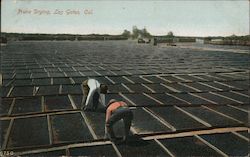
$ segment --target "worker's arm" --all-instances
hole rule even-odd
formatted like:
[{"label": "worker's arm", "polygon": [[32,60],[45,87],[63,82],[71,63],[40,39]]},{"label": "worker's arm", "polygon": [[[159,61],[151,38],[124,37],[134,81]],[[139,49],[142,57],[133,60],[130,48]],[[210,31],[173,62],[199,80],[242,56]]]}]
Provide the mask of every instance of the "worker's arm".
[{"label": "worker's arm", "polygon": [[95,90],[91,89],[90,90],[88,94],[87,99],[86,99],[84,108],[90,108],[93,106],[89,106],[92,104],[93,98],[93,97]]},{"label": "worker's arm", "polygon": [[86,81],[83,81],[82,86],[84,96],[88,97],[87,96],[89,91],[88,80],[84,80]]},{"label": "worker's arm", "polygon": [[101,94],[100,92],[100,99],[99,97],[100,101],[100,104],[104,107],[106,107],[105,98],[105,94]]},{"label": "worker's arm", "polygon": [[111,112],[108,108],[106,112],[105,126],[105,134],[104,138],[107,138],[108,136],[108,132],[107,123],[111,115]]},{"label": "worker's arm", "polygon": [[107,123],[109,119],[111,116],[111,110],[109,109],[107,109],[106,114],[106,118],[105,122]]}]

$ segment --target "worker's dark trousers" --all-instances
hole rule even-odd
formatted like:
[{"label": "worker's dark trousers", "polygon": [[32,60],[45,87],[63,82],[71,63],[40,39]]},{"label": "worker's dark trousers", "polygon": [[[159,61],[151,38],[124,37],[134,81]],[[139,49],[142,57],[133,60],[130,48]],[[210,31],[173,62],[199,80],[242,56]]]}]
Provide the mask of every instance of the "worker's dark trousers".
[{"label": "worker's dark trousers", "polygon": [[125,138],[126,137],[128,137],[131,125],[132,120],[133,118],[133,114],[131,110],[127,107],[119,107],[119,108],[115,110],[112,114],[110,118],[106,124],[107,130],[110,136],[110,138],[115,138],[114,132],[113,129],[113,125],[118,121],[122,119],[123,119],[124,125]]},{"label": "worker's dark trousers", "polygon": [[93,109],[96,110],[98,106],[99,102],[99,98],[100,96],[98,92],[95,92],[93,96]]}]

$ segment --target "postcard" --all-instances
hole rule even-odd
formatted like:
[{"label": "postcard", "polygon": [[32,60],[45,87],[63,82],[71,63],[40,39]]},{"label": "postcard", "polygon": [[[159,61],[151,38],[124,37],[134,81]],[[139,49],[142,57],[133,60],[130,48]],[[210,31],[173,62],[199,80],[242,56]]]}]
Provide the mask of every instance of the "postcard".
[{"label": "postcard", "polygon": [[232,1],[228,0],[213,1],[193,0],[122,0],[118,1],[112,0],[1,0],[1,91],[0,115],[1,127],[1,147],[0,156],[105,156],[130,157],[177,156],[248,156],[249,130],[249,48],[250,44],[249,25],[249,0]]}]

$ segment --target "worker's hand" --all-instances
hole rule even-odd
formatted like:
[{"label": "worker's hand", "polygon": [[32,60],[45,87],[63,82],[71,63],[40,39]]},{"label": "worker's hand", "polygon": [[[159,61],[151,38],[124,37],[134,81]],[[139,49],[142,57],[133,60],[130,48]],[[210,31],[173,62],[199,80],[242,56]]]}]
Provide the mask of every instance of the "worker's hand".
[{"label": "worker's hand", "polygon": [[104,139],[108,139],[108,134],[106,133],[105,132]]},{"label": "worker's hand", "polygon": [[108,139],[108,131],[106,126],[106,122],[105,125],[105,132],[104,139]]}]

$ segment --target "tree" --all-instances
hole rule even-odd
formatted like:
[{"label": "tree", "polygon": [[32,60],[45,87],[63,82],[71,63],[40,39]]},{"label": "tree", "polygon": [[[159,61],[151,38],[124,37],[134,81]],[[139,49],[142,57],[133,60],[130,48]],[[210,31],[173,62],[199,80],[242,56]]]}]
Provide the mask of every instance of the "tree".
[{"label": "tree", "polygon": [[174,37],[174,35],[172,31],[169,31],[167,35],[169,37]]},{"label": "tree", "polygon": [[228,37],[228,38],[232,40],[237,38],[238,37],[234,34],[232,34],[232,35]]},{"label": "tree", "polygon": [[137,26],[133,26],[132,29],[132,38],[137,38],[139,35],[139,28],[138,30]]},{"label": "tree", "polygon": [[129,38],[131,36],[131,32],[125,29],[123,33],[122,32],[122,36]]},{"label": "tree", "polygon": [[144,37],[142,38],[147,37],[147,38],[151,37],[151,34],[145,29],[147,28],[139,29],[138,30],[137,26],[133,26],[132,31],[132,38],[134,39],[140,37]]},{"label": "tree", "polygon": [[147,28],[143,28],[141,31],[142,38],[143,37],[147,37],[147,38],[151,37],[150,33],[145,29]]}]

